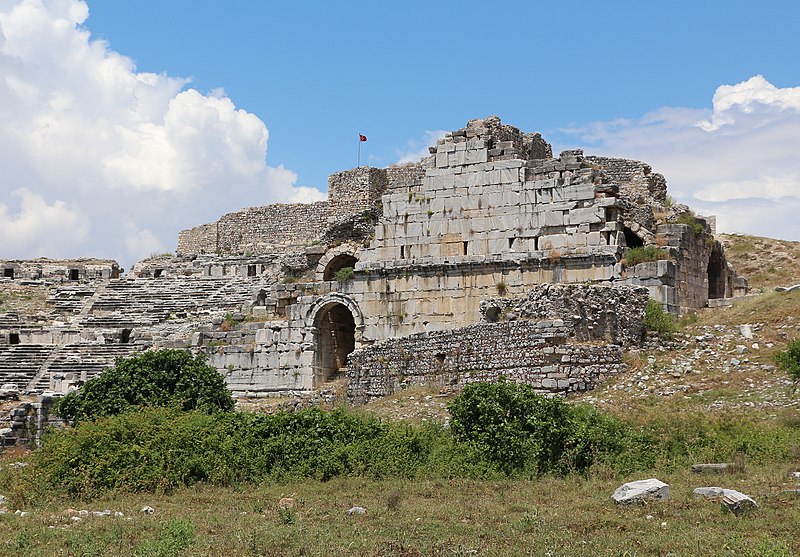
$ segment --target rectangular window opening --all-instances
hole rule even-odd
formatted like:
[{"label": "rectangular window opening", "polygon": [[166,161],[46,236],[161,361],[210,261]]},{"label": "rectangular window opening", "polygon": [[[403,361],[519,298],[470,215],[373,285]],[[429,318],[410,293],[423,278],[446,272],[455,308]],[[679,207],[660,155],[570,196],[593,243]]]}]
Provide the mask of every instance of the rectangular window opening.
[{"label": "rectangular window opening", "polygon": [[400,246],[400,257],[401,259],[405,259],[405,246]]},{"label": "rectangular window opening", "polygon": [[468,241],[463,241],[462,244],[462,255],[466,256],[468,253]]},{"label": "rectangular window opening", "polygon": [[256,276],[256,265],[252,264],[254,265],[248,265],[247,274],[247,276]]},{"label": "rectangular window opening", "polygon": [[14,277],[14,269],[12,268],[5,268],[4,271],[3,276],[7,278],[13,279]]},{"label": "rectangular window opening", "polygon": [[10,333],[9,336],[9,344],[20,344],[20,337],[18,333]]},{"label": "rectangular window opening", "polygon": [[163,269],[155,269],[154,272],[154,278],[158,278],[163,276]]},{"label": "rectangular window opening", "polygon": [[79,273],[78,269],[70,269],[68,275],[69,280],[75,281],[79,280]]}]

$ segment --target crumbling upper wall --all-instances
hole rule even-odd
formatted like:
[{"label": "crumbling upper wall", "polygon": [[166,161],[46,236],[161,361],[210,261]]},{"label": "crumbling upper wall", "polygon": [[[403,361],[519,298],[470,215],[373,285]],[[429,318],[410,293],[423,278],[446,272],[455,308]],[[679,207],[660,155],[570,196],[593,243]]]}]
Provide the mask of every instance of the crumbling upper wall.
[{"label": "crumbling upper wall", "polygon": [[30,260],[0,260],[0,278],[56,281],[81,280],[90,280],[106,278],[118,278],[123,270],[116,261],[112,260],[89,258],[65,259],[57,259],[39,258]]},{"label": "crumbling upper wall", "polygon": [[208,253],[230,254],[267,253],[277,247],[297,246],[304,245],[322,233],[327,228],[330,209],[328,202],[318,202],[310,204],[276,204],[259,207],[253,207],[226,214],[217,221],[180,232],[177,251],[178,255],[194,255]]}]

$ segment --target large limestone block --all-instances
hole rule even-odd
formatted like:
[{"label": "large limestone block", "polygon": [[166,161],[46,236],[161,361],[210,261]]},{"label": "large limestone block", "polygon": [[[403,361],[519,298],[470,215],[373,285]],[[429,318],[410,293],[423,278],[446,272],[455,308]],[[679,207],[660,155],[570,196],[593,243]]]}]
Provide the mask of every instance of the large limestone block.
[{"label": "large limestone block", "polygon": [[542,226],[547,227],[559,227],[564,226],[564,216],[562,211],[550,210],[540,214],[540,222]]},{"label": "large limestone block", "polygon": [[611,498],[618,504],[630,504],[647,500],[669,500],[669,485],[654,478],[651,479],[628,482],[617,488]]},{"label": "large limestone block", "polygon": [[593,207],[589,207],[585,208],[576,208],[569,211],[567,223],[572,225],[589,224],[593,224],[600,223],[605,221],[605,211],[603,208]]},{"label": "large limestone block", "polygon": [[488,149],[482,148],[484,149],[467,149],[466,154],[465,164],[471,164],[486,163],[488,160]]}]

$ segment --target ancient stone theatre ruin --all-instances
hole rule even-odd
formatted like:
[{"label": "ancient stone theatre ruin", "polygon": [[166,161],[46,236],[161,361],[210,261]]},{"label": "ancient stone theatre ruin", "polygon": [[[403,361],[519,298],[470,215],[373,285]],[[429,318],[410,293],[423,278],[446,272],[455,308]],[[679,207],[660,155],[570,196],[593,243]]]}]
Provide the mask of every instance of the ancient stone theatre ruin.
[{"label": "ancient stone theatre ruin", "polygon": [[[42,354],[16,382],[21,389],[63,388],[97,373],[86,364],[113,345],[126,352],[153,346],[183,346],[207,353],[237,396],[263,396],[320,390],[334,380],[345,379],[350,400],[360,402],[413,385],[458,385],[502,376],[529,383],[545,393],[585,390],[622,368],[621,351],[641,341],[643,307],[650,297],[675,314],[745,293],[748,284],[727,264],[721,244],[713,239],[714,221],[668,199],[665,178],[638,161],[586,155],[578,149],[553,156],[551,146],[537,133],[526,133],[493,117],[474,120],[440,140],[419,163],[381,168],[359,167],[329,177],[328,201],[309,204],[277,204],[243,209],[180,233],[176,256],[145,259],[123,278],[104,276],[75,281],[62,280],[49,291],[48,311],[36,318],[0,315],[0,370],[26,344]],[[22,263],[1,263],[7,281],[18,280]]]}]

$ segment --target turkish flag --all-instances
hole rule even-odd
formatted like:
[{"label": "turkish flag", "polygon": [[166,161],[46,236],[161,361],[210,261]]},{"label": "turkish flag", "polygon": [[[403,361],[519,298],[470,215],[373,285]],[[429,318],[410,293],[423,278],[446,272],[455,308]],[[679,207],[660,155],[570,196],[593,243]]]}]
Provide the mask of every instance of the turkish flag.
[{"label": "turkish flag", "polygon": [[367,141],[367,137],[365,135],[361,134],[359,134],[360,143],[361,142],[365,142]]}]

